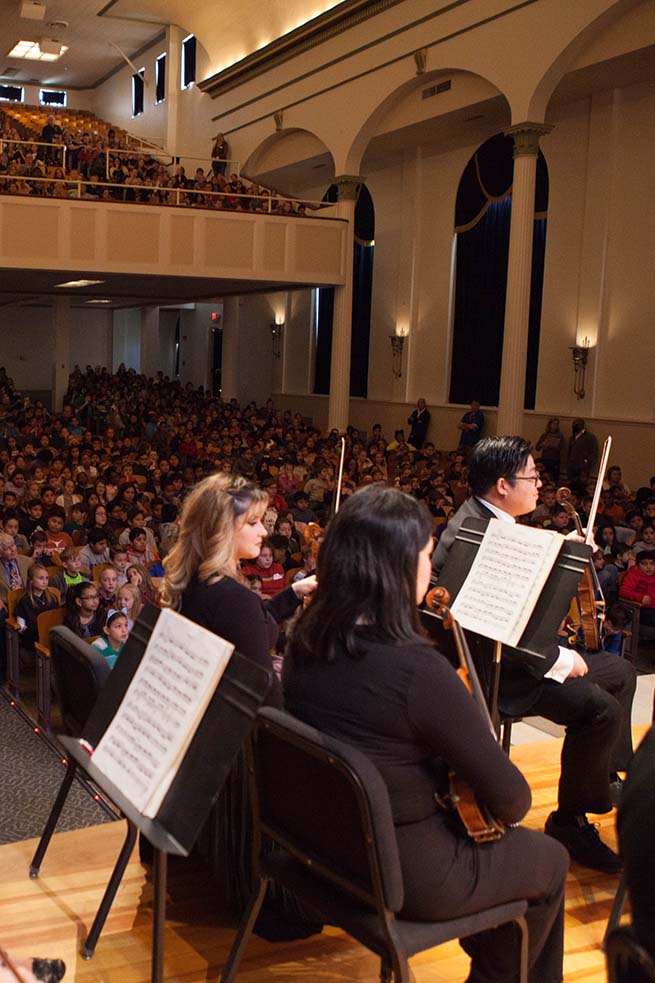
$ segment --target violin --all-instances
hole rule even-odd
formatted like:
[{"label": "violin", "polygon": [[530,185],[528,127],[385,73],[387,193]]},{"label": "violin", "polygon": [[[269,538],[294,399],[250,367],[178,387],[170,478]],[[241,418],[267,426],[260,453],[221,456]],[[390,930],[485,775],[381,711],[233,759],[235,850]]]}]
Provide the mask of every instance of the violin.
[{"label": "violin", "polygon": [[[460,663],[457,673],[478,705],[486,719],[491,733],[497,739],[487,706],[465,637],[458,622],[454,619],[448,606],[450,598],[449,593],[444,587],[435,587],[428,592],[425,600],[427,607],[442,619],[444,629],[452,630]],[[452,771],[449,771],[449,799],[456,810],[469,836],[477,843],[491,842],[500,839],[505,833],[505,825],[493,817],[484,806],[478,804],[469,785]]]},{"label": "violin", "polygon": [[[606,604],[593,562],[591,559],[580,582],[574,602],[574,613],[572,619],[576,634],[581,633],[587,650],[596,651],[602,647],[602,628],[605,616]],[[609,435],[605,441],[595,490],[590,511],[586,531],[582,526],[580,518],[572,503],[573,495],[570,489],[566,487],[559,488],[556,493],[556,500],[573,520],[578,534],[590,546],[593,539],[593,529],[612,443],[612,439]]]}]

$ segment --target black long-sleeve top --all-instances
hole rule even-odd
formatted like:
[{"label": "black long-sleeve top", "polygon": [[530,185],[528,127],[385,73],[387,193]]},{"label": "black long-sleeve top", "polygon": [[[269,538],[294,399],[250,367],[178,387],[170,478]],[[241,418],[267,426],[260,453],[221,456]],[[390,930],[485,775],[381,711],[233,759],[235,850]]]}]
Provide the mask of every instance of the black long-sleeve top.
[{"label": "black long-sleeve top", "polygon": [[[196,580],[192,581],[182,595],[181,614],[234,644],[237,651],[267,669],[273,668],[270,653],[279,633],[278,623],[292,615],[301,603],[291,588],[286,589],[269,601],[263,602],[253,591],[228,576],[212,584]],[[276,676],[267,702],[278,707],[282,705],[281,687]]]},{"label": "black long-sleeve top", "polygon": [[525,779],[496,742],[481,712],[448,661],[427,644],[391,644],[374,641],[364,628],[360,631],[361,658],[351,659],[342,649],[333,664],[316,661],[300,664],[293,659],[293,640],[284,665],[284,690],[287,709],[306,722],[361,749],[376,764],[388,788],[396,826],[421,820],[436,812],[434,793],[447,791],[447,769],[452,769],[473,788],[478,804],[484,804],[496,818],[506,823],[519,821],[530,807],[531,795]]}]

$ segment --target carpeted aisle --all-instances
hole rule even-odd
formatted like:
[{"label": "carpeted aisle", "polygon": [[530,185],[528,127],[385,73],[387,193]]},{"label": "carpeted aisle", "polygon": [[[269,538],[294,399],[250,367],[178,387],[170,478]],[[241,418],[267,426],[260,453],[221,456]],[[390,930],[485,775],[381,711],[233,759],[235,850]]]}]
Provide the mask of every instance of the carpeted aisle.
[{"label": "carpeted aisle", "polygon": [[[0,695],[0,845],[40,836],[65,772],[61,760],[17,710],[12,707],[4,695]],[[57,832],[90,826],[110,821],[109,816],[82,785],[75,781],[71,789],[57,827]]]}]

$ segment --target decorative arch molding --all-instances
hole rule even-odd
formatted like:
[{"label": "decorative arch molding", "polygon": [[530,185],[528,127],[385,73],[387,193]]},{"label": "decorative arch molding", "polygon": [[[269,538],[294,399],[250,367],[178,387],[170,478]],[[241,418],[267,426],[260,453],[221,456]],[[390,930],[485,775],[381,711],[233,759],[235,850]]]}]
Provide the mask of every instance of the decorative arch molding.
[{"label": "decorative arch molding", "polygon": [[621,18],[625,12],[638,5],[642,0],[606,0],[606,9],[602,11],[578,31],[562,49],[541,77],[534,90],[525,113],[525,118],[536,121],[544,121],[550,99],[555,89],[564,76],[573,66],[584,48],[609,26]]},{"label": "decorative arch molding", "polygon": [[[250,150],[246,149],[242,171],[247,176],[252,177],[270,170],[277,169],[320,155],[328,155],[334,168],[334,157],[327,143],[315,132],[303,127],[290,127],[277,130],[258,142]],[[293,140],[293,153],[288,152]]]},{"label": "decorative arch molding", "polygon": [[[429,89],[441,82],[464,77],[484,83],[485,98],[502,97],[507,102],[509,119],[509,103],[503,92],[488,78],[466,68],[452,66],[423,72],[419,69],[413,77],[398,85],[397,79],[390,79],[386,91],[374,109],[363,122],[355,135],[347,152],[343,170],[357,174],[361,169],[361,163],[367,148],[371,141],[378,133],[381,125],[405,97],[416,91]],[[465,103],[435,114],[434,118],[464,107]],[[476,98],[467,104],[471,105],[480,100]],[[418,63],[412,62],[412,67],[416,68]]]}]

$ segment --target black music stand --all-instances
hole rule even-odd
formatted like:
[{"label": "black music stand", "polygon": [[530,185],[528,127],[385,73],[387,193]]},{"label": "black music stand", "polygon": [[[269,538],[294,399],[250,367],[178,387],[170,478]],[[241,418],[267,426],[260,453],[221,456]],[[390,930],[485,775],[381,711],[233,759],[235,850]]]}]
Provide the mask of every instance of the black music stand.
[{"label": "black music stand", "polygon": [[[68,760],[68,767],[30,868],[30,877],[36,877],[74,777],[78,769],[104,793],[127,820],[128,828],[125,841],[82,951],[84,958],[91,958],[132,851],[139,830],[154,847],[152,983],[161,983],[163,976],[163,948],[168,854],[188,856],[243,744],[254,724],[256,713],[270,689],[273,674],[234,652],[154,820],[143,816],[118,789],[93,764],[93,759],[75,737],[60,738]],[[160,612],[150,606],[142,612],[115,667],[100,694],[81,736],[94,748],[111,722],[134,676]]]},{"label": "black music stand", "polygon": [[[566,616],[592,554],[592,546],[562,537],[562,546],[544,587],[515,649],[540,659],[556,637],[562,621]],[[454,601],[468,575],[489,523],[494,520],[483,518],[471,517],[464,520],[451,547],[438,579],[438,585],[446,588],[450,595],[450,604]],[[496,726],[498,722],[497,704],[501,665],[501,645],[496,643],[496,654],[490,676],[488,699],[490,713]]]}]

